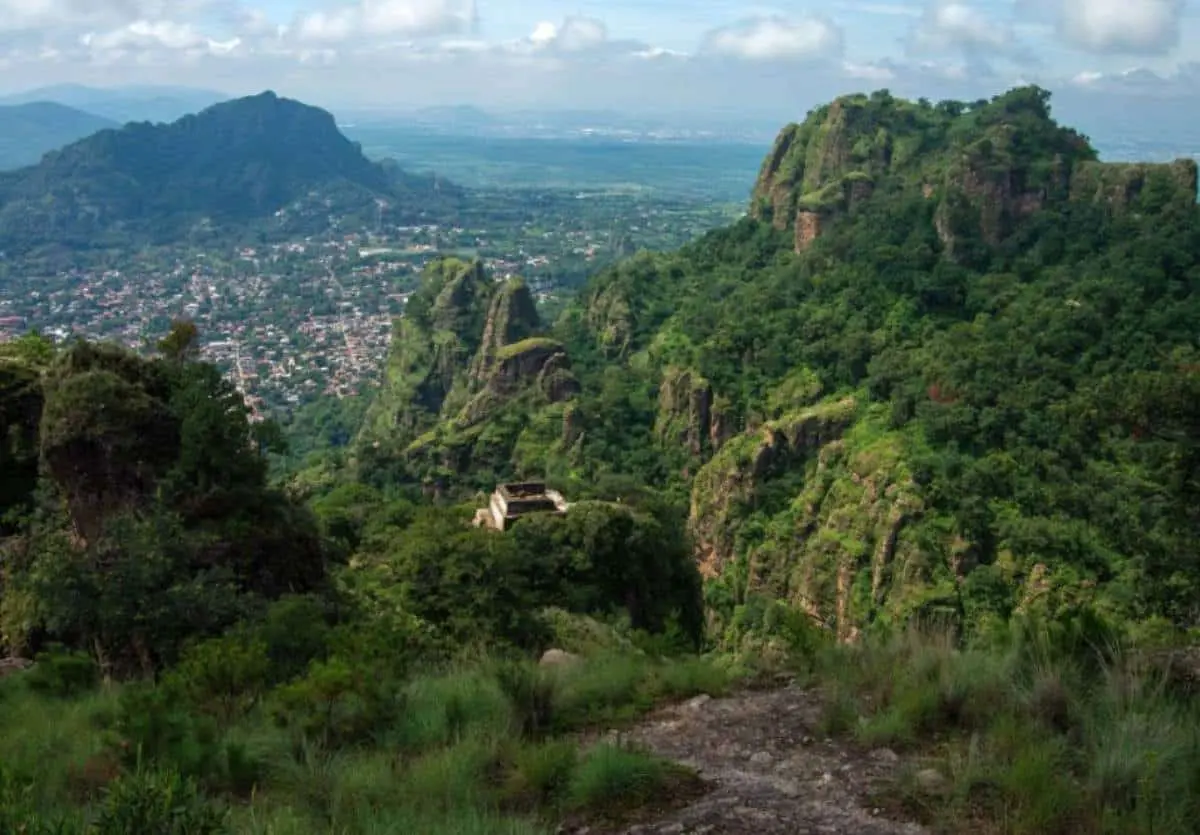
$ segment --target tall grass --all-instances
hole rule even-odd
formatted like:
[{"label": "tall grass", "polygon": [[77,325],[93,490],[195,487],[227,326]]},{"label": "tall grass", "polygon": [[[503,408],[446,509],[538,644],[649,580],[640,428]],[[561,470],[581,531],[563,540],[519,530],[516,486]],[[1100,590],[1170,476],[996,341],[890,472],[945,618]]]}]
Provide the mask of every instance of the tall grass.
[{"label": "tall grass", "polygon": [[[216,810],[221,810],[220,831],[277,835],[296,833],[489,833],[521,835],[554,832],[555,822],[637,808],[680,774],[644,753],[605,747],[581,753],[572,734],[578,730],[632,718],[664,701],[729,689],[731,673],[707,659],[656,660],[635,652],[613,652],[560,668],[543,668],[531,661],[473,659],[398,683],[393,701],[401,710],[378,710],[371,732],[351,737],[308,732],[303,724],[282,719],[269,694],[254,708],[218,727],[175,689],[143,683],[50,698],[19,680],[3,682],[0,691],[0,788],[14,820],[0,819],[0,827],[48,833],[53,813],[67,821],[61,835],[73,835],[99,820],[144,822],[176,806],[198,832],[217,831]],[[338,681],[350,710],[373,709],[354,680]]]},{"label": "tall grass", "polygon": [[825,691],[826,730],[848,734],[865,746],[910,750],[920,768],[936,769],[945,779],[945,789],[933,792],[913,778],[900,783],[900,801],[941,832],[962,831],[965,822],[988,831],[1033,835],[1122,833],[1171,835],[1195,832],[1200,815],[1200,710],[1190,694],[1180,690],[1170,671],[1146,653],[1107,638],[1087,641],[1078,635],[1046,635],[1016,624],[1007,639],[987,646],[961,647],[949,632],[914,628],[888,637],[869,639],[859,647],[830,649],[818,669]]}]

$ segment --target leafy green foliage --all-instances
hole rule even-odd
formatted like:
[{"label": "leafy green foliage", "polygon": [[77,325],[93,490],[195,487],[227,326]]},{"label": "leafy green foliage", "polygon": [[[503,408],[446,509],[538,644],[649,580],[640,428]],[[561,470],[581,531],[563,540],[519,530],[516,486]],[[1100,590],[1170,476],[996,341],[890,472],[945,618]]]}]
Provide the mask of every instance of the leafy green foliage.
[{"label": "leafy green foliage", "polygon": [[667,784],[668,770],[666,764],[642,753],[603,743],[587,753],[573,777],[569,789],[570,803],[576,807],[605,809],[615,806],[634,807],[649,802]]},{"label": "leafy green foliage", "polygon": [[200,794],[195,784],[170,771],[137,771],[117,780],[109,787],[92,828],[96,835],[115,835],[133,832],[154,832],[166,835],[217,835],[227,831],[226,813]]},{"label": "leafy green foliage", "polygon": [[[178,350],[168,359],[142,359],[121,348],[79,341],[57,352],[28,339],[7,350],[1,368],[12,362],[35,373],[25,377],[33,392],[5,392],[0,402],[23,422],[12,427],[12,438],[33,436],[40,451],[42,478],[12,505],[35,510],[19,520],[16,559],[5,564],[5,605],[21,623],[8,630],[14,642],[37,626],[96,655],[105,675],[150,671],[176,658],[183,642],[220,631],[256,607],[256,599],[315,588],[324,580],[325,558],[315,522],[307,512],[268,486],[265,435],[252,433],[240,394],[211,366],[189,360],[186,343],[195,337],[180,332]],[[41,400],[40,414],[31,408]]]},{"label": "leafy green foliage", "polygon": [[377,672],[340,658],[325,661],[314,661],[305,676],[277,690],[273,697],[276,720],[326,747],[352,744],[366,739],[396,719],[402,706],[394,680],[378,677]]},{"label": "leafy green foliage", "polygon": [[34,668],[27,674],[26,683],[31,690],[48,696],[63,697],[77,696],[94,687],[98,681],[98,671],[94,659],[86,652],[69,650],[61,645],[51,645],[37,655]]},{"label": "leafy green foliage", "polygon": [[[1162,613],[1182,625],[1194,620],[1195,465],[1195,425],[1190,416],[1196,347],[1187,323],[1196,318],[1200,230],[1195,203],[1195,169],[1186,163],[1101,176],[1086,140],[1050,120],[1046,92],[1031,87],[971,105],[909,103],[883,94],[845,98],[785,132],[765,167],[752,217],[668,256],[642,255],[595,277],[557,327],[581,383],[576,420],[584,431],[567,464],[579,477],[623,471],[674,496],[688,495],[699,546],[729,577],[735,605],[755,591],[835,612],[839,582],[848,590],[838,625],[844,636],[878,617],[900,620],[937,611],[977,623],[990,614],[1005,616],[1029,596],[1050,616],[1059,608],[1096,605],[1135,619]],[[873,185],[822,217],[818,238],[797,255],[789,224],[795,198],[855,172],[869,174]],[[795,411],[819,395],[832,405],[852,391],[859,406],[855,427],[826,423],[814,434]],[[694,383],[692,398],[677,405],[661,395],[683,369]],[[1030,586],[1034,575],[1047,578],[1045,595]]]}]

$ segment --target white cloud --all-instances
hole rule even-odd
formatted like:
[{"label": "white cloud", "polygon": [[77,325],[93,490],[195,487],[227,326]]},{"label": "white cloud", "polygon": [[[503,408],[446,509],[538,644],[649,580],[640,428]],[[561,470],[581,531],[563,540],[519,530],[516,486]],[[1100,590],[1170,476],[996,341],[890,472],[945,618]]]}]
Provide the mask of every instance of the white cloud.
[{"label": "white cloud", "polygon": [[569,17],[560,25],[544,21],[538,23],[527,40],[535,47],[553,49],[565,52],[583,52],[597,49],[608,43],[608,31],[606,25],[598,19],[579,16]]},{"label": "white cloud", "polygon": [[1011,25],[991,19],[980,7],[967,0],[933,0],[926,10],[914,33],[913,45],[920,49],[963,49],[975,51],[983,50],[993,52],[1009,50],[1016,41]]},{"label": "white cloud", "polygon": [[1185,4],[1184,0],[1060,0],[1059,28],[1064,38],[1073,45],[1089,51],[1134,54],[1164,53],[1179,43],[1181,31],[1181,22]]},{"label": "white cloud", "polygon": [[[970,98],[997,93],[1033,66],[1026,58],[1035,46],[1056,63],[1048,78],[1064,90],[1200,90],[1200,73],[1174,77],[1163,62],[1148,62],[1165,76],[1141,80],[1116,74],[1111,60],[1051,48],[1054,37],[1092,52],[1150,51],[1177,38],[1180,0],[828,0],[820,5],[831,14],[866,16],[873,37],[846,41],[839,25],[820,17],[785,17],[772,9],[711,31],[669,29],[661,11],[625,31],[661,32],[662,41],[629,40],[617,26],[583,15],[542,22],[527,17],[516,31],[530,33],[507,41],[483,37],[476,27],[476,0],[294,0],[307,11],[289,19],[278,17],[279,2],[263,0],[0,0],[0,87],[17,88],[67,81],[95,84],[180,83],[247,93],[269,87],[335,108],[358,102],[474,103],[483,106],[598,106],[627,110],[746,108],[795,113],[840,93],[886,86],[902,95]],[[379,85],[371,82],[385,76],[420,79],[415,85]],[[911,55],[889,55],[887,44],[907,43]],[[801,76],[780,69],[787,63],[806,66]],[[520,13],[520,4],[508,0],[510,12]],[[497,0],[483,6],[500,14]],[[1103,77],[1079,71],[1103,69]],[[1018,9],[1011,18],[997,10]]]},{"label": "white cloud", "polygon": [[537,24],[533,32],[530,36],[530,41],[539,46],[546,45],[552,43],[557,36],[558,32],[558,27],[552,22],[543,21]]},{"label": "white cloud", "polygon": [[313,43],[334,43],[347,41],[352,38],[373,39],[407,36],[417,37],[460,33],[469,29],[475,21],[476,11],[473,0],[360,0],[356,4],[327,11],[316,11],[301,16],[292,27],[292,33],[301,41]]},{"label": "white cloud", "polygon": [[140,20],[121,28],[97,35],[91,34],[84,37],[84,44],[95,50],[140,49],[158,47],[173,50],[193,48],[207,44],[207,39],[191,25],[168,22]]},{"label": "white cloud", "polygon": [[897,77],[895,71],[887,65],[868,63],[862,64],[850,62],[845,62],[842,67],[844,74],[848,77],[854,79],[860,79],[874,83],[891,81]]},{"label": "white cloud", "polygon": [[221,41],[208,37],[191,24],[159,20],[154,21],[138,20],[125,26],[99,33],[89,32],[80,37],[78,43],[87,59],[96,64],[107,65],[124,61],[145,65],[167,65],[177,60],[193,61],[204,56],[229,56],[243,47],[242,38],[235,36]]},{"label": "white cloud", "polygon": [[139,20],[181,19],[229,5],[237,0],[0,0],[0,29],[17,30],[49,29],[54,27],[113,26]]},{"label": "white cloud", "polygon": [[802,60],[816,60],[840,57],[844,47],[842,31],[826,19],[814,17],[791,19],[774,16],[747,20],[711,31],[704,39],[701,52],[715,55],[757,61]]}]

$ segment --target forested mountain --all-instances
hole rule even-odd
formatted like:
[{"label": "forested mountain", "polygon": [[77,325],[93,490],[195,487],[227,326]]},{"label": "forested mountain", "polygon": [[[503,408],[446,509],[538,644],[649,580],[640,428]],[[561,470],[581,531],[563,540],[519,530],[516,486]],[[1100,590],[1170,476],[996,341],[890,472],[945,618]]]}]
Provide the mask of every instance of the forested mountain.
[{"label": "forested mountain", "polygon": [[19,168],[37,163],[45,153],[104,129],[117,127],[117,122],[53,102],[33,102],[26,104],[0,106],[0,170]]},{"label": "forested mountain", "polygon": [[0,248],[18,252],[41,245],[88,247],[144,241],[176,240],[211,229],[256,224],[263,230],[327,229],[331,214],[360,213],[374,220],[381,203],[396,220],[429,216],[457,198],[455,187],[366,160],[359,148],[340,134],[330,113],[267,93],[220,103],[170,124],[131,123],[117,130],[105,130],[46,156],[39,165],[0,175]]},{"label": "forested mountain", "polygon": [[[1082,136],[1056,124],[1036,87],[971,104],[846,96],[784,129],[737,224],[669,255],[643,254],[599,273],[554,324],[521,281],[450,258],[430,265],[397,326],[383,384],[350,448],[321,452],[280,485],[269,472],[286,440],[272,422],[255,423],[231,382],[199,360],[196,326],[176,321],[153,357],[83,341],[57,346],[34,334],[0,345],[0,833],[761,831],[1189,834],[1200,814],[1200,670],[1194,665],[1200,566],[1200,217],[1194,163],[1106,166]],[[222,210],[252,217],[299,177],[291,163],[376,195],[385,178],[347,150],[333,131],[291,135],[294,145],[255,177],[263,121],[308,129],[328,122],[311,111],[269,99],[231,105],[245,118],[178,122],[165,135],[143,127],[102,136],[103,177],[81,157],[82,183],[125,182],[126,154],[146,154],[141,170],[175,183],[171,170],[185,172],[214,206],[230,193],[164,149],[193,147],[190,131],[244,161],[256,208]],[[498,479],[543,476],[567,498],[499,529],[471,523]]]},{"label": "forested mountain", "polygon": [[787,601],[847,638],[874,621],[899,623],[916,614],[934,615],[973,627],[1021,609],[1053,614],[1089,605],[1137,619],[1159,614],[1183,624],[1196,616],[1200,408],[1197,165],[1109,165],[1098,161],[1086,138],[1053,122],[1044,90],[1025,88],[976,104],[907,102],[883,93],[842,98],[784,130],[764,163],[748,218],[675,254],[639,256],[598,276],[552,330],[558,365],[571,368],[572,389],[492,401],[487,418],[467,429],[461,417],[431,423],[411,393],[414,381],[465,376],[479,338],[452,357],[445,340],[401,323],[386,384],[365,432],[358,465],[366,478],[397,474],[443,491],[507,476],[549,476],[574,490],[603,474],[621,474],[665,489],[688,506],[698,562],[710,579],[710,602],[726,616],[754,595]]}]

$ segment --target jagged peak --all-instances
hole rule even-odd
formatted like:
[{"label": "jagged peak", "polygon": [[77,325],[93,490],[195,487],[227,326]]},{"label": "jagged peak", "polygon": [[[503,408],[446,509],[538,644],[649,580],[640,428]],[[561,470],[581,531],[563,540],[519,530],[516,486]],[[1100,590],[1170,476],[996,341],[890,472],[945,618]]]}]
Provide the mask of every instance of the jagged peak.
[{"label": "jagged peak", "polygon": [[[762,166],[750,208],[753,217],[772,222],[778,229],[793,229],[798,253],[826,231],[830,220],[848,212],[880,191],[907,190],[939,205],[936,224],[948,254],[964,231],[949,220],[956,213],[947,201],[970,204],[980,216],[979,230],[985,243],[996,244],[1013,231],[1020,220],[1052,203],[1103,196],[1115,208],[1128,204],[1144,182],[1164,183],[1195,200],[1194,164],[1175,163],[1172,169],[1145,167],[1119,172],[1098,168],[1097,154],[1085,136],[1056,122],[1051,114],[1049,92],[1037,86],[1019,87],[990,99],[973,102],[910,100],[896,98],[887,91],[843,96],[810,112],[804,121],[784,127]],[[1084,171],[1085,183],[1078,187],[1072,178]]]}]

